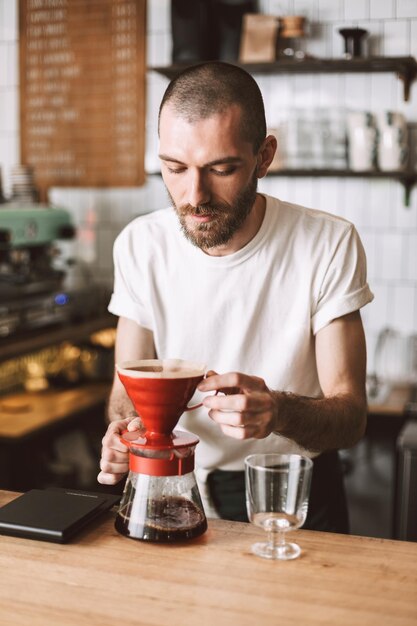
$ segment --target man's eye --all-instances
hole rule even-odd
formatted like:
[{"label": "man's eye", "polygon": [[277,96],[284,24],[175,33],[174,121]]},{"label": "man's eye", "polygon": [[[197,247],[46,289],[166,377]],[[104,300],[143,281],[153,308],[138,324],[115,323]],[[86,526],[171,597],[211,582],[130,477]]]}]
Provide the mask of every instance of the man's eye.
[{"label": "man's eye", "polygon": [[233,174],[236,170],[236,168],[234,167],[224,170],[220,170],[214,169],[212,170],[216,175],[221,176],[227,176]]},{"label": "man's eye", "polygon": [[173,168],[167,167],[168,171],[171,173],[175,174],[179,174],[185,171],[184,168]]}]

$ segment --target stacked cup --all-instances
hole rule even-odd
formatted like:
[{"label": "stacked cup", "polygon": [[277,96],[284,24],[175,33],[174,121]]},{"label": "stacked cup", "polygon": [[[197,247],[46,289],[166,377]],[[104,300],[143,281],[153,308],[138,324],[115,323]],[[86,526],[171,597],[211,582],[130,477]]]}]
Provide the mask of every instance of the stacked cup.
[{"label": "stacked cup", "polygon": [[379,169],[383,171],[402,171],[407,168],[408,156],[408,133],[406,120],[400,112],[385,111],[378,114],[377,118],[378,122],[378,159]]},{"label": "stacked cup", "polygon": [[378,133],[374,117],[370,112],[364,111],[349,111],[347,118],[348,152],[349,166],[352,171],[372,171],[376,169],[377,159],[377,141]]}]

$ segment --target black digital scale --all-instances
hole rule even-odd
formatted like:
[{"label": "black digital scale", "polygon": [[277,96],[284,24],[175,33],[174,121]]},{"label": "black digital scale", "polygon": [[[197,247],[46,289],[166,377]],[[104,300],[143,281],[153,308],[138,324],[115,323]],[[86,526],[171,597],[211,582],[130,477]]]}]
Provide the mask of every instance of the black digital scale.
[{"label": "black digital scale", "polygon": [[0,534],[18,537],[34,539],[58,543],[66,543],[80,530],[97,517],[110,509],[119,502],[121,496],[117,495],[59,488],[48,488],[43,490],[39,489],[34,489],[27,492],[0,508]]}]

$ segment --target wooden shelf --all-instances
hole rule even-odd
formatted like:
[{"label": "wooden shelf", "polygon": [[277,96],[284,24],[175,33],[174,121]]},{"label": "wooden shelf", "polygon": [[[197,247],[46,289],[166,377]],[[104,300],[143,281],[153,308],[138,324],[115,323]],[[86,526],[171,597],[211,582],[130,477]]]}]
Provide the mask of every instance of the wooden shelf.
[{"label": "wooden shelf", "polygon": [[268,172],[268,176],[295,177],[332,177],[361,178],[384,179],[392,179],[396,180],[402,184],[404,188],[404,203],[406,207],[410,207],[410,201],[411,191],[413,187],[417,182],[417,171],[406,171],[402,172],[394,171],[380,171],[376,170],[367,172],[347,170],[325,169],[281,169]]},{"label": "wooden shelf", "polygon": [[[236,63],[236,65],[245,69],[251,73],[271,74],[316,73],[396,73],[403,82],[404,86],[404,100],[409,101],[411,83],[417,78],[417,60],[413,57],[407,56],[405,57],[378,57],[343,59],[327,59],[309,58],[298,60],[284,59],[268,63]],[[159,73],[171,79],[190,64],[178,65],[151,67],[149,69]]]},{"label": "wooden shelf", "polygon": [[62,342],[67,341],[76,342],[87,338],[94,332],[110,327],[114,327],[116,323],[116,318],[108,313],[96,318],[78,323],[70,322],[57,326],[52,326],[46,327],[41,330],[31,331],[7,338],[0,339],[0,347],[1,361],[19,356]]}]

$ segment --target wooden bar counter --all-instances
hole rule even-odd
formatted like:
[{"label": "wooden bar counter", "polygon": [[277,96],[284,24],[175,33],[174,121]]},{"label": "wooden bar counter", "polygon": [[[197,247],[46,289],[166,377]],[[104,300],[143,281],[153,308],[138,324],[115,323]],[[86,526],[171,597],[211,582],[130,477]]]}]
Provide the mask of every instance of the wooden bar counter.
[{"label": "wooden bar counter", "polygon": [[[69,544],[61,545],[0,535],[0,625],[5,626],[65,626],[69,625],[110,626],[269,626],[281,624],[303,626],[330,624],[334,626],[415,626],[417,622],[417,543],[410,543],[299,530],[294,535],[304,551],[299,559],[287,562],[263,560],[251,554],[250,545],[263,536],[262,530],[248,524],[209,519],[209,529],[205,535],[188,543],[159,545],[124,538],[115,531],[113,525],[115,514],[114,510],[87,528]],[[0,505],[14,498],[16,494],[2,491],[0,495]]]}]

